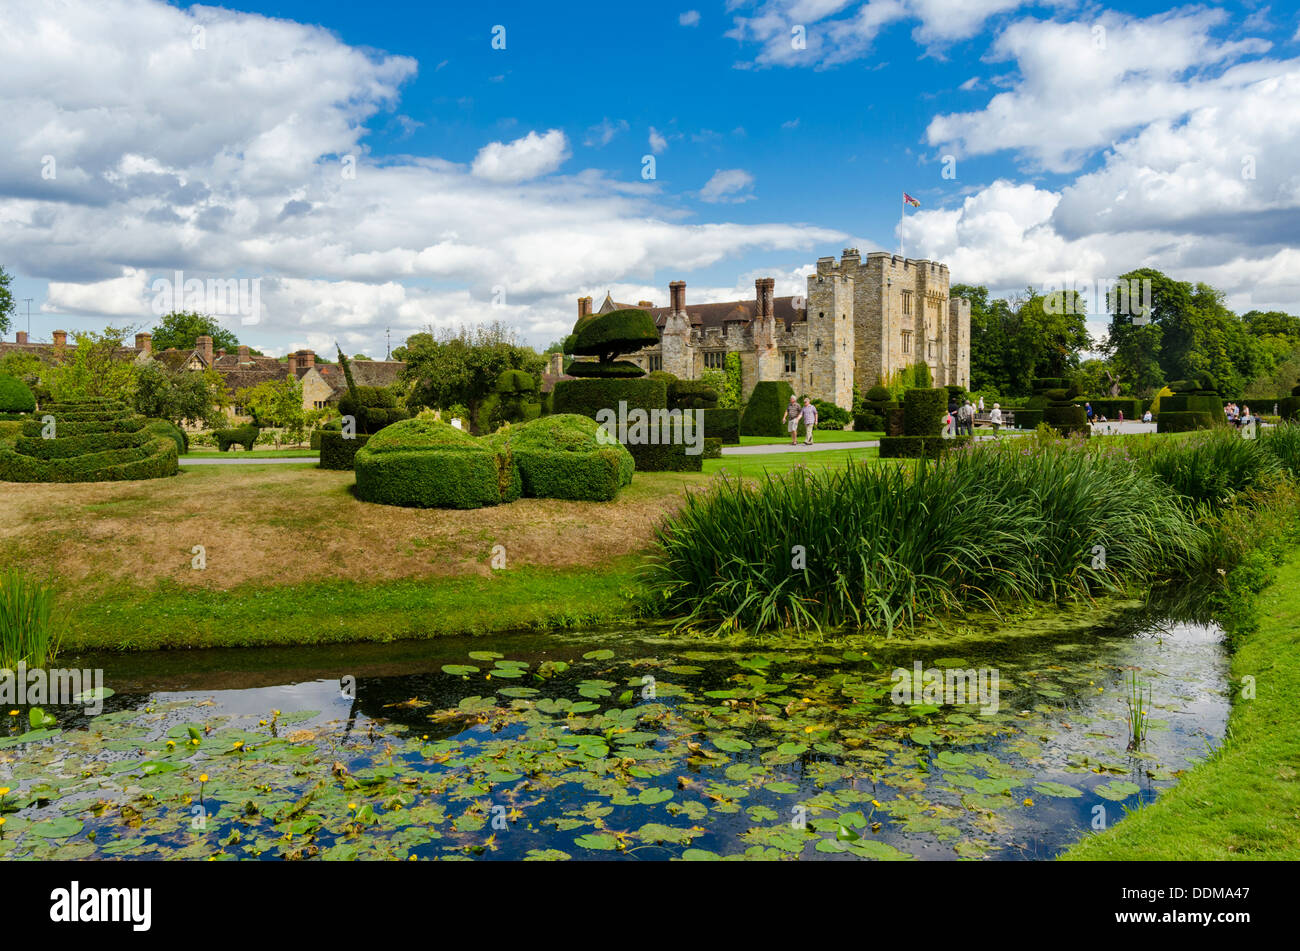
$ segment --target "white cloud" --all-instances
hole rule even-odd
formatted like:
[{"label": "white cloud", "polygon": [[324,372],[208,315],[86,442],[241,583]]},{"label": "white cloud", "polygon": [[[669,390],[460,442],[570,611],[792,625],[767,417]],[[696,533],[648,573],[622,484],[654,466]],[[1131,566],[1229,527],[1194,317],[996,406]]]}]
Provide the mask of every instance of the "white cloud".
[{"label": "white cloud", "polygon": [[540,136],[534,131],[509,143],[493,142],[482,148],[473,161],[472,171],[475,176],[494,182],[511,183],[529,180],[555,171],[570,155],[567,138],[561,130],[552,129]]},{"label": "white cloud", "polygon": [[[762,0],[751,15],[734,15],[732,28],[725,35],[741,42],[753,42],[762,46],[754,61],[760,66],[834,66],[870,55],[879,33],[896,22],[917,21],[912,37],[927,47],[944,45],[976,35],[989,18],[1024,6],[1029,0],[867,0]],[[803,48],[794,42],[792,29],[802,27]],[[1067,0],[1045,0],[1045,6],[1071,2]],[[733,9],[744,4],[732,3]]]},{"label": "white cloud", "polygon": [[659,154],[666,150],[668,146],[668,142],[665,136],[651,126],[649,130],[648,143],[651,150],[654,154]]},{"label": "white cloud", "polygon": [[750,192],[755,180],[751,174],[742,169],[717,169],[698,194],[702,201],[717,203],[728,202],[736,203],[750,200],[754,197]]},{"label": "white cloud", "polygon": [[[588,170],[555,175],[569,148],[562,130],[541,131],[485,146],[471,166],[432,155],[389,156],[375,162],[366,151],[364,122],[382,110],[397,113],[399,87],[416,72],[411,59],[360,53],[324,29],[211,7],[178,8],[150,0],[71,0],[54,9],[41,0],[14,0],[6,5],[0,40],[0,96],[12,134],[0,154],[0,260],[22,277],[50,281],[49,312],[153,319],[149,281],[181,268],[187,277],[261,278],[263,321],[236,331],[261,350],[316,335],[355,334],[342,343],[374,353],[390,322],[395,336],[423,326],[507,317],[532,335],[571,325],[574,288],[647,276],[662,268],[682,274],[757,251],[814,253],[844,238],[837,230],[799,225],[687,221],[680,209],[659,203],[659,186]],[[489,304],[498,285],[507,288],[508,310],[497,312]],[[42,155],[57,157],[56,178],[41,178]],[[204,49],[191,48],[192,26],[204,26]]]},{"label": "white cloud", "polygon": [[696,10],[689,10],[679,15],[679,24],[682,26],[697,26],[701,18],[700,13]]},{"label": "white cloud", "polygon": [[925,134],[929,144],[969,155],[1015,149],[1045,169],[1061,172],[1075,170],[1087,155],[1128,132],[1160,120],[1173,120],[1203,105],[1231,109],[1247,87],[1261,79],[1288,71],[1287,65],[1261,60],[1227,68],[1217,75],[1211,70],[1268,48],[1267,42],[1252,38],[1219,42],[1209,32],[1225,20],[1223,11],[1195,7],[1140,19],[1108,12],[1093,22],[1018,21],[1000,34],[989,57],[995,60],[1015,59],[1020,74],[1011,90],[994,96],[981,111],[934,116]]}]

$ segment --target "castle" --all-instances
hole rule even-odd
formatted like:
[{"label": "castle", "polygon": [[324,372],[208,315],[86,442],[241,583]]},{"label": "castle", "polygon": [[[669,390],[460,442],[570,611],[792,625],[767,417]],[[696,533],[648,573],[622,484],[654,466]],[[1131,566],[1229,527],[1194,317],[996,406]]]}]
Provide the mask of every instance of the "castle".
[{"label": "castle", "polygon": [[[772,277],[755,280],[755,299],[687,305],[685,281],[670,282],[668,307],[656,307],[649,301],[627,304],[614,302],[608,294],[599,312],[634,307],[649,311],[660,331],[660,343],[625,357],[648,371],[663,370],[685,379],[698,379],[704,370],[724,369],[727,353],[739,353],[744,398],[759,381],[786,380],[795,392],[851,408],[855,386],[862,392],[911,363],[928,363],[934,386],[953,384],[970,387],[970,304],[965,298],[950,298],[947,265],[880,252],[868,253],[864,260],[856,249],[845,249],[839,261],[832,256],[819,258],[815,273],[808,275],[806,297],[775,297]],[[592,297],[578,298],[578,318],[592,313]]]}]

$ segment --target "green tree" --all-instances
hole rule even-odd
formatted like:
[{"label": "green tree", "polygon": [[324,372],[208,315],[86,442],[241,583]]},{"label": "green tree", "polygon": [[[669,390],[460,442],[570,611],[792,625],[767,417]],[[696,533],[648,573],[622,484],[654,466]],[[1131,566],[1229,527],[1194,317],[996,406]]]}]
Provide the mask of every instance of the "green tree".
[{"label": "green tree", "polygon": [[59,402],[82,400],[88,398],[112,398],[130,402],[134,396],[137,369],[132,360],[124,358],[121,347],[132,328],[117,328],[109,326],[101,332],[89,331],[73,331],[75,346],[68,348],[57,362],[42,373],[42,381],[49,389],[54,400]]},{"label": "green tree", "polygon": [[234,333],[222,327],[215,318],[195,312],[171,312],[162,317],[159,324],[152,329],[152,346],[156,351],[174,348],[180,350],[194,350],[198,336],[206,335],[212,338],[214,351],[220,349],[233,350],[240,345]]},{"label": "green tree", "polygon": [[514,332],[498,322],[490,325],[444,332],[436,337],[431,333],[419,333],[408,338],[405,346],[394,351],[394,357],[405,361],[402,378],[410,388],[407,398],[408,408],[429,407],[444,410],[456,403],[468,407],[470,420],[477,420],[482,402],[488,398],[501,374],[507,370],[521,370],[537,378],[544,368],[544,359],[530,347],[519,344]]},{"label": "green tree", "polygon": [[303,407],[302,385],[299,380],[292,378],[283,378],[264,382],[237,391],[235,400],[238,404],[247,408],[259,426],[283,430],[283,440],[277,438],[277,444],[283,442],[298,444],[305,438],[308,424],[307,414]]},{"label": "green tree", "polygon": [[224,384],[219,374],[209,368],[202,371],[170,371],[157,362],[151,362],[137,370],[133,404],[137,412],[147,416],[167,419],[180,427],[187,422],[200,423],[209,428],[218,428],[222,422],[221,408],[228,403]]},{"label": "green tree", "polygon": [[0,265],[0,334],[8,333],[11,326],[11,318],[16,306],[11,290],[12,276]]}]

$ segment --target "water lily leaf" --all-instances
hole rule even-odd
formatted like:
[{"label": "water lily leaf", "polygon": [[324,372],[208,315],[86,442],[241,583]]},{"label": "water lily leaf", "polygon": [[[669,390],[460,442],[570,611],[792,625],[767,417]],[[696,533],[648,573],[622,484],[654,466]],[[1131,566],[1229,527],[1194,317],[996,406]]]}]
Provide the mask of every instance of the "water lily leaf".
[{"label": "water lily leaf", "polygon": [[66,815],[34,823],[28,830],[30,834],[44,838],[65,838],[79,833],[83,827],[83,821]]},{"label": "water lily leaf", "polygon": [[504,655],[493,651],[472,651],[468,653],[469,658],[480,661],[492,661],[504,658]]},{"label": "water lily leaf", "polygon": [[1140,792],[1140,787],[1131,781],[1121,780],[1115,780],[1096,787],[1094,792],[1106,799],[1113,801],[1120,801]]},{"label": "water lily leaf", "polygon": [[1082,791],[1072,786],[1056,782],[1043,781],[1034,785],[1034,791],[1041,795],[1062,798],[1077,798],[1083,795]]},{"label": "water lily leaf", "polygon": [[455,676],[466,676],[480,672],[480,668],[470,665],[448,664],[442,666],[441,670],[445,673]]},{"label": "water lily leaf", "polygon": [[725,736],[720,736],[713,739],[713,743],[717,748],[726,752],[740,752],[752,749],[752,744],[742,739]]},{"label": "water lily leaf", "polygon": [[607,833],[591,833],[578,837],[574,840],[576,845],[582,848],[594,850],[611,851],[617,848],[617,840],[615,836]]}]

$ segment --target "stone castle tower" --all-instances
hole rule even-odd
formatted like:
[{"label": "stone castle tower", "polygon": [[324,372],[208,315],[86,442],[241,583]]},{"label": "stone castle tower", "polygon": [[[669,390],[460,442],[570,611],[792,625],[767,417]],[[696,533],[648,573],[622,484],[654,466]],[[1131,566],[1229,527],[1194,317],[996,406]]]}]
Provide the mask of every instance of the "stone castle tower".
[{"label": "stone castle tower", "polygon": [[[668,307],[654,307],[652,302],[618,303],[607,295],[600,312],[635,306],[650,312],[660,331],[660,343],[627,357],[649,371],[664,370],[686,379],[698,379],[705,370],[724,368],[728,353],[739,355],[745,398],[759,380],[786,380],[798,395],[806,394],[850,409],[855,386],[862,392],[912,363],[928,363],[935,386],[955,384],[970,386],[970,307],[964,298],[950,298],[948,266],[875,251],[862,258],[857,249],[845,249],[838,261],[832,256],[819,258],[815,272],[807,277],[807,297],[776,297],[773,278],[756,279],[754,299],[687,306],[685,281],[670,282]],[[578,299],[579,316],[591,313],[592,297]]]}]

